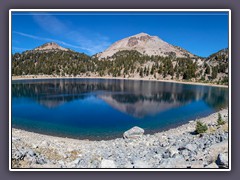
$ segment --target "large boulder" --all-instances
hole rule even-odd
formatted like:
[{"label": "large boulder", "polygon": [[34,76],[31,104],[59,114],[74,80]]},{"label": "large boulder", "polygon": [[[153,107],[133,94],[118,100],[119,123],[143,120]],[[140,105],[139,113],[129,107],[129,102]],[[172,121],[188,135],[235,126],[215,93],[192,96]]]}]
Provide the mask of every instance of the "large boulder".
[{"label": "large boulder", "polygon": [[224,141],[223,141],[219,143],[213,145],[209,148],[208,157],[209,155],[208,160],[209,162],[213,162],[217,160],[219,154],[221,153],[228,152],[228,141],[226,140]]},{"label": "large boulder", "polygon": [[127,131],[124,132],[123,137],[126,139],[135,139],[141,137],[144,133],[144,129],[143,129],[139,127],[136,126],[132,128]]}]

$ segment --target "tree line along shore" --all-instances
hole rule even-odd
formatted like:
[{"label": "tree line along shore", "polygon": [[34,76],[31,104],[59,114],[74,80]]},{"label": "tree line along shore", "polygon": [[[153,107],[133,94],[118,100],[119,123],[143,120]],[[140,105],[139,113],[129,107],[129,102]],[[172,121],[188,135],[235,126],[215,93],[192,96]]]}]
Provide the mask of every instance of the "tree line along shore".
[{"label": "tree line along shore", "polygon": [[22,53],[15,53],[12,57],[12,76],[24,76],[31,75],[42,76],[69,77],[102,77],[125,78],[153,79],[156,80],[167,80],[206,83],[222,85],[228,85],[228,50],[223,50],[206,58],[180,58],[173,55],[175,54],[170,54],[166,57],[144,55],[134,50],[126,50],[117,52],[111,57],[100,59],[95,55],[93,56],[89,56],[83,53],[74,52],[70,50],[66,51],[38,51],[33,50],[29,51],[26,51]]}]

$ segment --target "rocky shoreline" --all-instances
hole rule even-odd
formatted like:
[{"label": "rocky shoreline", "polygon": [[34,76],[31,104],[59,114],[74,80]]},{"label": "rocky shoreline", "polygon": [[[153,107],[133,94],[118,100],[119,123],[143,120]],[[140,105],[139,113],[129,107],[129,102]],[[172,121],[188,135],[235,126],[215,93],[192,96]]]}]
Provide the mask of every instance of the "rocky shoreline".
[{"label": "rocky shoreline", "polygon": [[[138,134],[133,134],[133,138],[129,132],[124,133],[124,138],[118,138],[113,140],[101,141],[80,140],[43,135],[12,128],[12,168],[100,168],[228,168],[228,109],[224,109],[207,117],[197,120],[204,123],[208,126],[207,132],[200,135],[194,133],[196,124],[195,120],[176,128],[150,135],[142,135],[143,130],[137,128],[134,130],[141,132]],[[226,123],[223,125],[217,125],[218,114],[219,112]]]}]

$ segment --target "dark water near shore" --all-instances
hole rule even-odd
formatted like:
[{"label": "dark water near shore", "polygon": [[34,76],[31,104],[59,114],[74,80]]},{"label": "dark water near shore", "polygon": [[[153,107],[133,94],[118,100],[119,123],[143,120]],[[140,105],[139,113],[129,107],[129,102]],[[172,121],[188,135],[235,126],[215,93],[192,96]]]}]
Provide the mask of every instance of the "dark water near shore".
[{"label": "dark water near shore", "polygon": [[49,80],[20,80],[12,82],[12,127],[45,134],[82,139],[93,139],[97,140],[121,137],[124,132],[134,126],[142,127],[146,133],[152,133],[180,125],[194,119],[206,116],[228,106],[228,89],[226,88],[162,82],[148,81],[118,80],[92,79],[53,79]]}]

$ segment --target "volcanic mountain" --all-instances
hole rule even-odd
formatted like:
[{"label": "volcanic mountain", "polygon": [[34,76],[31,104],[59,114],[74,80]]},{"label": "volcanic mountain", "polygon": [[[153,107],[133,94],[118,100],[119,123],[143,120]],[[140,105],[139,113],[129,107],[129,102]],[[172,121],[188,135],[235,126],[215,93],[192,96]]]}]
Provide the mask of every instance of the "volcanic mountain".
[{"label": "volcanic mountain", "polygon": [[46,43],[32,50],[39,51],[51,51],[56,50],[67,51],[70,49],[64,48],[62,47],[57,44],[58,43],[52,42],[48,42],[50,43]]},{"label": "volcanic mountain", "polygon": [[116,52],[126,50],[135,50],[142,54],[150,56],[152,55],[156,55],[165,57],[171,55],[178,57],[191,57],[189,58],[196,57],[196,56],[184,49],[170,44],[164,41],[158,37],[156,36],[151,36],[148,34],[144,33],[140,33],[133,36],[128,37],[118,41],[113,44],[107,49],[103,52],[96,55],[100,59],[109,57],[113,56]]},{"label": "volcanic mountain", "polygon": [[13,75],[17,76],[22,75],[48,75],[72,77],[78,76],[85,77],[97,76],[101,77],[108,76],[112,77],[131,78],[159,79],[183,81],[208,82],[228,85],[228,60],[228,49],[226,48],[215,53],[206,58],[199,57],[179,47],[170,44],[155,36],[151,36],[145,33],[142,33],[125,38],[116,42],[103,52],[90,56],[60,46],[56,43],[52,42],[44,44],[34,49],[20,53],[15,53],[12,57]]}]

